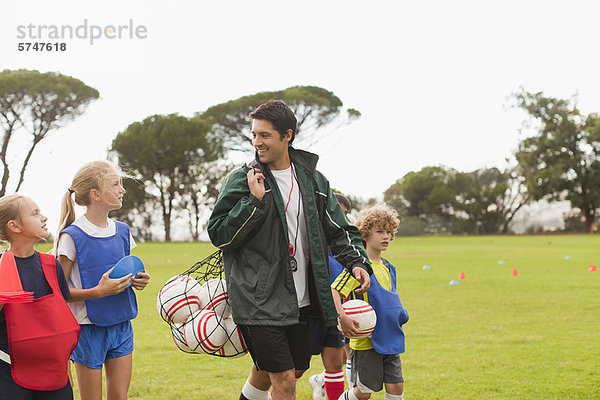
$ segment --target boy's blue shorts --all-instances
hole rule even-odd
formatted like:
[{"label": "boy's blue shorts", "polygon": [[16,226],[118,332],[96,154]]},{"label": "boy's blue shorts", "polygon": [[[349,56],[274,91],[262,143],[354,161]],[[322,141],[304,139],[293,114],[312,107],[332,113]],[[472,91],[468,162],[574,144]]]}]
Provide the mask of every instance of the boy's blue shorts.
[{"label": "boy's blue shorts", "polygon": [[130,354],[133,350],[133,331],[131,321],[126,321],[121,323],[104,327],[91,324],[86,324],[80,325],[81,328],[79,340],[75,349],[71,355],[70,359],[93,369],[101,369],[104,363],[107,359],[116,358]]}]

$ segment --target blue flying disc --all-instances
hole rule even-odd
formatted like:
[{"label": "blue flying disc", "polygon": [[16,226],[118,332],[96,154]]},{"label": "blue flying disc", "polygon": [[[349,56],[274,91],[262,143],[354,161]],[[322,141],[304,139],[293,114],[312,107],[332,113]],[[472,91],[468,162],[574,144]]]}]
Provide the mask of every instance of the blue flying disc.
[{"label": "blue flying disc", "polygon": [[137,273],[145,271],[144,265],[142,261],[139,257],[132,255],[128,255],[119,260],[109,275],[109,278],[115,279],[116,278],[121,278],[131,273],[133,278],[137,277]]}]

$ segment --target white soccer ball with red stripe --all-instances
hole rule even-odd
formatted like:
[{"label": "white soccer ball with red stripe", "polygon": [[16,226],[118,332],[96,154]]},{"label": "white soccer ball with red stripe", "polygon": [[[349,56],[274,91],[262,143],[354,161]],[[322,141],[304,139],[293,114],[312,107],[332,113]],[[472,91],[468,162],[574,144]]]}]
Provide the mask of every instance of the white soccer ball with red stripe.
[{"label": "white soccer ball with red stripe", "polygon": [[217,354],[231,358],[238,358],[248,353],[248,351],[240,330],[238,326],[235,323],[232,318],[226,318],[221,321],[225,327],[228,337],[224,345],[218,350]]},{"label": "white soccer ball with red stripe", "polygon": [[221,318],[228,318],[231,314],[231,308],[228,302],[228,296],[226,282],[224,279],[215,278],[209,280],[202,285],[199,295],[200,303],[202,309],[212,310]]},{"label": "white soccer ball with red stripe", "polygon": [[184,340],[188,347],[195,353],[204,353],[211,354],[216,352],[224,345],[228,338],[227,332],[221,319],[217,316],[213,310],[199,310],[192,314],[188,319],[184,325]]},{"label": "white soccer ball with red stripe", "polygon": [[168,323],[184,323],[189,317],[193,313],[201,308],[201,304],[199,296],[201,286],[194,278],[188,275],[179,275],[169,279],[158,294],[156,303],[157,309],[161,317]]},{"label": "white soccer ball with red stripe", "polygon": [[[352,339],[370,337],[375,327],[377,320],[376,314],[371,305],[364,301],[356,299],[357,300],[350,300],[343,303],[343,307],[346,315],[359,323],[359,334],[351,337]],[[337,328],[341,331],[339,324]]]},{"label": "white soccer ball with red stripe", "polygon": [[192,353],[193,351],[187,344],[185,341],[184,332],[184,324],[174,323],[172,327],[172,335],[174,342],[179,349],[183,351],[188,353]]}]

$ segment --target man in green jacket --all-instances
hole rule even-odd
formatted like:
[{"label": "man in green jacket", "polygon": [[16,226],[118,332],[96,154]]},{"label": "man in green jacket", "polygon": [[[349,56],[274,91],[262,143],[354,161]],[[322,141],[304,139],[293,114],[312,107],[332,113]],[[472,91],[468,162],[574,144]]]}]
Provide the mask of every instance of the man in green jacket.
[{"label": "man in green jacket", "polygon": [[252,121],[252,142],[256,152],[253,162],[232,172],[225,181],[209,221],[208,232],[213,244],[222,249],[225,274],[234,321],[239,325],[254,362],[250,375],[240,394],[240,400],[266,400],[272,384],[272,399],[295,399],[295,382],[310,365],[308,315],[317,315],[329,326],[336,324],[337,315],[331,294],[327,250],[329,245],[335,257],[361,284],[362,291],[368,290],[372,270],[362,244],[360,233],[346,218],[330,188],[327,179],[316,170],[317,155],[290,147],[296,134],[297,122],[292,110],[282,101],[272,99],[249,114]]}]

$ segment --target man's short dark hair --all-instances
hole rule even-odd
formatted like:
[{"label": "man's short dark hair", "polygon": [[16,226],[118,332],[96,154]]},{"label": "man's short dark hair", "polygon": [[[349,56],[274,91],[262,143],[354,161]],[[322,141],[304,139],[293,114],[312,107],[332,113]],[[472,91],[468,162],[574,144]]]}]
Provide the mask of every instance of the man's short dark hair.
[{"label": "man's short dark hair", "polygon": [[269,100],[269,101],[259,106],[252,112],[248,115],[252,119],[256,119],[270,121],[274,128],[279,132],[282,140],[288,129],[292,129],[292,133],[289,145],[291,145],[295,137],[297,128],[297,120],[293,112],[287,104],[280,100]]},{"label": "man's short dark hair", "polygon": [[344,196],[342,194],[336,193],[335,194],[336,199],[337,197],[338,203],[342,206],[344,206],[349,212],[351,209],[351,204],[349,200]]}]

